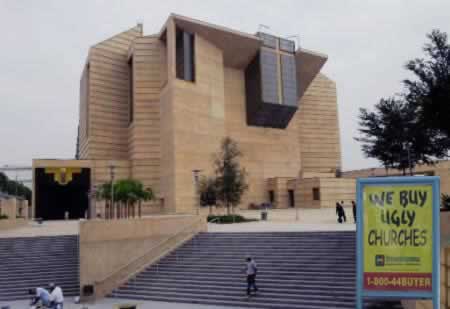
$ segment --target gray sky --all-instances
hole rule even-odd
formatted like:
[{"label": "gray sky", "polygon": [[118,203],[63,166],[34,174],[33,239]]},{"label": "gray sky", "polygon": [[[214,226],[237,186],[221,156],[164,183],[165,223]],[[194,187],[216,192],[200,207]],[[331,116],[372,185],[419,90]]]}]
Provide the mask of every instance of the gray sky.
[{"label": "gray sky", "polygon": [[78,115],[79,79],[89,46],[127,29],[142,20],[145,34],[157,33],[170,12],[177,13],[250,33],[256,32],[259,23],[270,26],[272,33],[283,36],[296,34],[300,35],[302,47],[319,51],[329,55],[329,59],[322,71],[337,82],[343,161],[344,170],[378,165],[377,161],[365,159],[360,150],[360,145],[352,139],[356,134],[358,108],[371,107],[382,97],[401,91],[401,80],[407,77],[403,65],[409,59],[423,55],[421,48],[425,40],[425,34],[435,27],[450,33],[450,0],[383,0],[367,1],[355,0],[325,1],[300,0],[180,1],[167,0],[87,1],[46,1],[0,0],[0,27],[2,34],[0,54],[0,166],[7,164],[31,165],[31,158],[70,158],[74,156]]}]

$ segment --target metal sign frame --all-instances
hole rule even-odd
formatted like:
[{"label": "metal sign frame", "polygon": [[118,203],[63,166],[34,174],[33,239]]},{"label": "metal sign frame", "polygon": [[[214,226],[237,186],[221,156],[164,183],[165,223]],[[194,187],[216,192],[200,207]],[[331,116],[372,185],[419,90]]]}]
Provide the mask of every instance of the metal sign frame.
[{"label": "metal sign frame", "polygon": [[[436,176],[412,176],[408,177],[384,177],[362,178],[357,179],[357,261],[356,309],[363,309],[363,304],[364,298],[403,299],[433,299],[433,309],[439,309],[440,303],[440,178]],[[363,191],[366,186],[391,186],[407,185],[431,185],[433,194],[432,207],[433,214],[432,215],[433,220],[432,235],[433,242],[432,247],[432,292],[404,291],[368,291],[364,290],[364,251],[363,253],[364,218]]]}]

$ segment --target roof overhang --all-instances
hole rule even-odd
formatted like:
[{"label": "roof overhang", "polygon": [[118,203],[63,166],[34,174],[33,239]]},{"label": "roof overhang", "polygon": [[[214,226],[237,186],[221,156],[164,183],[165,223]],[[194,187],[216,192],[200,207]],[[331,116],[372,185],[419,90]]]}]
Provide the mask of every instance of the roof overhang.
[{"label": "roof overhang", "polygon": [[311,83],[320,71],[323,66],[326,62],[328,58],[327,55],[304,49],[300,48],[295,52],[296,62],[297,88],[298,97],[301,98]]},{"label": "roof overhang", "polygon": [[262,44],[261,39],[254,35],[248,34],[212,24],[186,17],[174,14],[171,14],[168,20],[159,34],[160,39],[164,39],[166,32],[166,28],[169,20],[173,19],[176,26],[187,32],[194,33],[202,37],[223,51],[224,66],[240,69],[244,69],[253,59]]}]

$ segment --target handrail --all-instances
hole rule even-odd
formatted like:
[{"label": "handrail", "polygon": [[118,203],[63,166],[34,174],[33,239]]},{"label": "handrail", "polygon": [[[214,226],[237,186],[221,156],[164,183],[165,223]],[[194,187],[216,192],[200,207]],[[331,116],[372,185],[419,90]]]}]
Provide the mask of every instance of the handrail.
[{"label": "handrail", "polygon": [[213,218],[212,220],[206,222],[209,223],[214,223],[215,221],[219,221],[220,223],[220,217],[215,217],[217,218]]},{"label": "handrail", "polygon": [[[134,263],[141,259],[150,253],[155,249],[159,247],[185,232],[190,229],[201,223],[203,217],[201,217],[198,219],[193,223],[181,230],[175,234],[170,236],[166,239],[162,240],[153,246],[151,248],[141,255],[135,258],[125,265],[120,267],[120,268],[115,270],[106,276],[102,279],[94,282],[96,284],[94,285],[100,284],[105,282],[112,277],[133,264]],[[134,271],[133,274],[135,273]]]}]

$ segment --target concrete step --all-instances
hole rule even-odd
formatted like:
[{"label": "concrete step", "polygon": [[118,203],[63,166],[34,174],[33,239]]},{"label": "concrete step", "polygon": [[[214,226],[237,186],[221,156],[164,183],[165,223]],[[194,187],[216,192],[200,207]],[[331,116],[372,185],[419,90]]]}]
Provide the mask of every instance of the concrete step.
[{"label": "concrete step", "polygon": [[[162,259],[157,264],[147,268],[112,293],[111,297],[135,299],[167,301],[256,308],[314,309],[345,308],[354,308],[356,281],[355,232],[311,233],[307,232],[293,233],[281,233],[202,233]],[[257,284],[262,292],[248,300],[244,300],[246,287],[245,276],[242,271],[245,265],[244,257],[251,253],[258,265]]]},{"label": "concrete step", "polygon": [[[175,280],[168,278],[155,276],[155,277],[148,278],[132,279],[125,285],[126,287],[131,286],[175,286],[179,285],[184,286],[202,286],[211,287],[219,289],[228,288],[241,288],[245,283],[245,278],[241,278],[237,280],[226,278],[222,280],[222,278],[215,279],[215,278],[196,279],[186,278],[179,278]],[[258,280],[256,281],[261,288],[274,288],[282,290],[309,290],[321,289],[325,290],[332,289],[333,291],[350,292],[354,295],[355,281],[351,282],[339,282],[323,280],[317,280],[313,281],[309,280],[295,280],[285,281],[280,279],[278,280]]]}]

